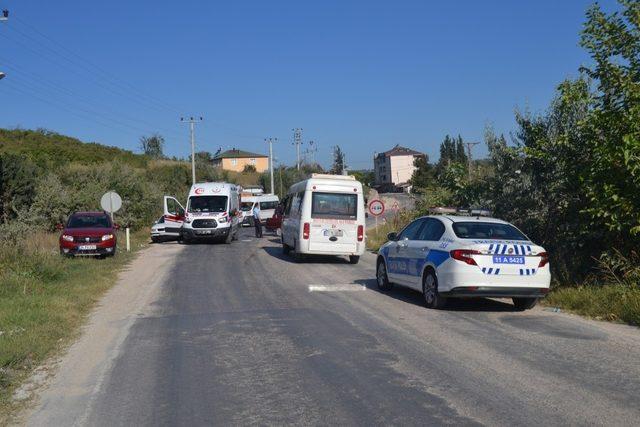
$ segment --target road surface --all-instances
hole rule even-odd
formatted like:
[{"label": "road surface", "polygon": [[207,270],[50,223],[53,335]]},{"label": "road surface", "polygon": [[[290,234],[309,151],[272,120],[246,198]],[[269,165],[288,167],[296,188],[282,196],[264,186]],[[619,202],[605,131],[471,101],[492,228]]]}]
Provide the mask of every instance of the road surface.
[{"label": "road surface", "polygon": [[[532,425],[637,425],[640,415],[640,332],[635,328],[598,322],[540,309],[516,313],[509,303],[494,300],[462,301],[441,312],[423,308],[419,293],[397,288],[387,293],[377,292],[374,279],[374,256],[369,254],[356,267],[340,259],[314,259],[299,265],[283,254],[274,236],[254,240],[246,229],[240,240],[230,245],[153,245],[132,267],[122,282],[106,297],[83,337],[62,361],[56,376],[27,420],[30,425],[162,426],[235,425]],[[147,272],[136,280],[136,267]],[[158,271],[149,273],[149,264]]]}]

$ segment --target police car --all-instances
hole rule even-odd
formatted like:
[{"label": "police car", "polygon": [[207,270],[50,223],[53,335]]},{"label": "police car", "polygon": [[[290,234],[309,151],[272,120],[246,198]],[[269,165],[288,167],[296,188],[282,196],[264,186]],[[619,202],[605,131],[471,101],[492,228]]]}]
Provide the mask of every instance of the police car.
[{"label": "police car", "polygon": [[516,227],[504,221],[495,218],[443,215],[420,217],[406,226],[401,232],[388,234],[389,241],[381,247],[378,254],[376,274],[378,287],[382,290],[389,290],[394,283],[423,292],[425,304],[430,308],[442,308],[449,297],[489,297],[512,298],[516,308],[520,310],[530,309],[548,293],[551,279],[548,255],[545,249],[535,244]]}]

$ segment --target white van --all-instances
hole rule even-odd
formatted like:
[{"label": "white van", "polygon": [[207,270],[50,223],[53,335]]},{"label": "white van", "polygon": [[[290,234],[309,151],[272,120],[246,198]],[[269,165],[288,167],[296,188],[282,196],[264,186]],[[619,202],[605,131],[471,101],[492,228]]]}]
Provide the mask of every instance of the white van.
[{"label": "white van", "polygon": [[164,196],[164,205],[165,230],[179,229],[182,240],[187,243],[196,239],[209,238],[219,238],[229,243],[236,238],[239,227],[239,210],[240,200],[238,188],[235,184],[225,183],[197,183],[192,186],[188,195],[186,210],[174,197]]},{"label": "white van", "polygon": [[242,198],[240,206],[240,209],[242,213],[242,225],[253,225],[253,210],[257,203],[260,209],[260,219],[262,223],[273,217],[276,209],[280,202],[278,196],[269,194],[271,195],[250,196]]},{"label": "white van", "polygon": [[305,254],[328,255],[347,255],[352,264],[356,264],[365,250],[365,211],[362,184],[352,176],[313,174],[311,178],[293,185],[289,190],[285,203],[285,209],[282,227],[282,241],[284,254],[293,250],[298,260]]}]

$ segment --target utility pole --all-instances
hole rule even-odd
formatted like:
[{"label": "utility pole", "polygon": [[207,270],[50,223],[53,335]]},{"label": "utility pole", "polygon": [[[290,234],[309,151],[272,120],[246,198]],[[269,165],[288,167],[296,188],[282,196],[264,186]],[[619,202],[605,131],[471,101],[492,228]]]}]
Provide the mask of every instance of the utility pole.
[{"label": "utility pole", "polygon": [[471,151],[474,146],[480,144],[479,142],[466,142],[465,144],[467,148],[468,166],[468,176],[471,177],[472,159],[472,151]]},{"label": "utility pole", "polygon": [[187,119],[181,116],[180,121],[185,123],[189,123],[190,127],[191,156],[192,170],[192,184],[196,184],[195,156],[195,124],[202,121],[204,119],[201,117],[198,118],[190,117]]},{"label": "utility pole", "polygon": [[315,155],[318,151],[317,145],[316,145],[315,141],[312,140],[308,142],[309,146],[310,147],[306,149],[304,153],[304,157],[306,160],[307,156],[311,156],[311,160],[310,164],[315,166]]},{"label": "utility pole", "polygon": [[[5,9],[6,10],[3,10],[1,15],[0,16],[0,22],[4,22],[8,21],[9,13],[9,11]],[[0,71],[0,80],[7,76],[6,75],[5,73]]]},{"label": "utility pole", "polygon": [[273,152],[273,142],[277,142],[277,138],[268,138],[264,140],[269,144],[269,158],[270,180],[270,186],[271,194],[275,194],[274,185],[274,172],[273,167],[274,163]]},{"label": "utility pole", "polygon": [[292,129],[294,133],[294,140],[293,145],[297,146],[296,147],[296,164],[297,170],[300,170],[301,163],[300,160],[300,148],[302,144],[302,128],[294,128],[296,129]]}]

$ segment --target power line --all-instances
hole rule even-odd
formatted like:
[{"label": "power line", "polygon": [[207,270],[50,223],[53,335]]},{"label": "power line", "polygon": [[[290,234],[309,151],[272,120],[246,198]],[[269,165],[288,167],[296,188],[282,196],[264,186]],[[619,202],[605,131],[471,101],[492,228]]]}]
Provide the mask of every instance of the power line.
[{"label": "power line", "polygon": [[100,67],[87,60],[58,42],[47,36],[37,29],[18,18],[15,18],[18,22],[27,27],[34,33],[35,33],[57,48],[53,49],[43,43],[30,35],[13,26],[12,30],[48,50],[52,52],[57,56],[62,58],[68,62],[81,68],[94,76],[96,72],[100,74],[98,78],[102,79],[105,83],[112,85],[127,94],[132,91],[136,93],[138,97],[146,98],[149,102],[155,106],[159,106],[175,113],[177,109],[152,96],[145,93],[133,85],[104,70]]},{"label": "power line", "polygon": [[[21,70],[14,66],[6,64],[7,67],[17,72],[12,76],[12,80],[20,84],[26,88],[33,89],[39,93],[44,93],[51,95],[56,92],[69,99],[71,103],[78,103],[83,104],[83,109],[102,117],[109,117],[116,121],[126,121],[137,124],[141,123],[149,127],[153,130],[159,130],[175,138],[181,137],[177,131],[162,127],[159,127],[148,121],[123,114],[96,104],[93,100],[74,91],[34,73],[29,73]],[[65,105],[69,106],[69,101],[65,101]],[[95,105],[100,108],[94,110]],[[40,87],[35,90],[33,86]],[[50,96],[55,99],[56,95]],[[144,133],[149,130],[143,130]]]}]

